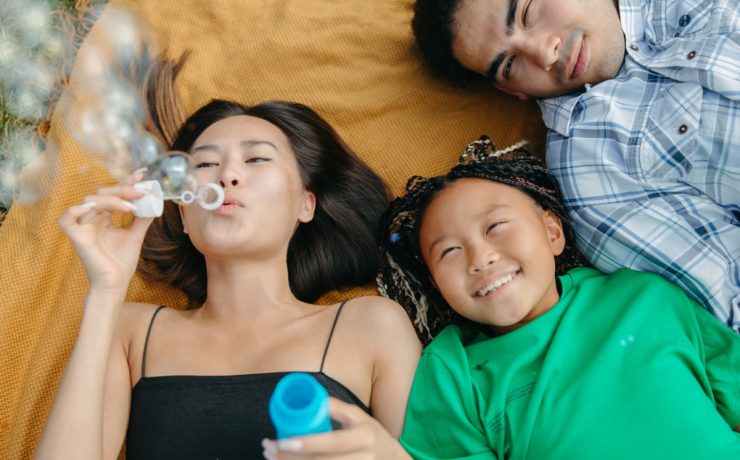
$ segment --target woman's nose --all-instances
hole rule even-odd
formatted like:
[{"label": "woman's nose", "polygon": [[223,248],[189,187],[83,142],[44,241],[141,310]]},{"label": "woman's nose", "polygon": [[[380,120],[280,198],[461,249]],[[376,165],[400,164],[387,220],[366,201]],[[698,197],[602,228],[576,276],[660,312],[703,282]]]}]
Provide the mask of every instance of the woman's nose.
[{"label": "woman's nose", "polygon": [[225,163],[222,167],[220,172],[218,181],[221,186],[225,188],[228,186],[230,187],[234,187],[240,184],[241,179],[238,173],[229,163]]},{"label": "woman's nose", "polygon": [[222,187],[226,188],[227,184],[230,186],[236,186],[239,184],[239,180],[235,177],[227,177],[226,175],[222,175],[218,182]]}]

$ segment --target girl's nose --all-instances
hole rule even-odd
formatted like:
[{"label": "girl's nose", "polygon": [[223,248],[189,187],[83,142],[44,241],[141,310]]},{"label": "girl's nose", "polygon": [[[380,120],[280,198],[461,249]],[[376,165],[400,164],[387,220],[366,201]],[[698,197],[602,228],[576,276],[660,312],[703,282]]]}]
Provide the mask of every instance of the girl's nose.
[{"label": "girl's nose", "polygon": [[469,263],[469,274],[476,274],[487,269],[499,260],[499,253],[493,248],[489,246],[486,246],[470,252]]}]

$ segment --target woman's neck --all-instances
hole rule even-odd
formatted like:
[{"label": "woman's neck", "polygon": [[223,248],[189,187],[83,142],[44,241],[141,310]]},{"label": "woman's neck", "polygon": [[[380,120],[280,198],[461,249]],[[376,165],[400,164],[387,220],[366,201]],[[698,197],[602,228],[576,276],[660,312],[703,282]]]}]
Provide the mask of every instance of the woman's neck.
[{"label": "woman's neck", "polygon": [[231,260],[224,262],[207,262],[208,281],[206,302],[201,308],[203,314],[212,319],[237,320],[238,318],[253,317],[262,311],[273,310],[279,305],[290,306],[302,304],[295,297],[290,289],[287,267],[284,263],[277,263],[269,261],[248,261]]}]

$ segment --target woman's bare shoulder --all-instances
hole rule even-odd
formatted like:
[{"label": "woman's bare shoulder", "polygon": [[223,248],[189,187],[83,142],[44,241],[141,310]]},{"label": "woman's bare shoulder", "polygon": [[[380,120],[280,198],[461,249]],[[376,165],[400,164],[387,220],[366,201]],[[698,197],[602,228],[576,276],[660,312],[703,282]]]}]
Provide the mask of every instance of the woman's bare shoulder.
[{"label": "woman's bare shoulder", "polygon": [[341,313],[348,316],[346,321],[351,329],[358,334],[369,335],[376,340],[379,333],[381,337],[396,334],[406,336],[415,336],[413,326],[408,315],[401,305],[392,300],[378,296],[364,296],[348,300],[345,305],[346,313]]},{"label": "woman's bare shoulder", "polygon": [[126,343],[130,343],[141,336],[145,336],[150,322],[155,312],[161,306],[155,304],[132,302],[126,302],[121,309],[118,320],[118,333],[122,342]]}]

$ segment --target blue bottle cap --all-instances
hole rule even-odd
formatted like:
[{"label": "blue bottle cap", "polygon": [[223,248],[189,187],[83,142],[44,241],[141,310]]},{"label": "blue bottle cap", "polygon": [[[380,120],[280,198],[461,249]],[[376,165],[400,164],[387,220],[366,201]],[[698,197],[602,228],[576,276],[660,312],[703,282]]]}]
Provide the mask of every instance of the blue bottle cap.
[{"label": "blue bottle cap", "polygon": [[276,429],[278,439],[331,431],[331,425],[328,407],[328,391],[312,376],[305,373],[290,373],[282,378],[275,387],[269,403],[269,410],[272,421]]}]

